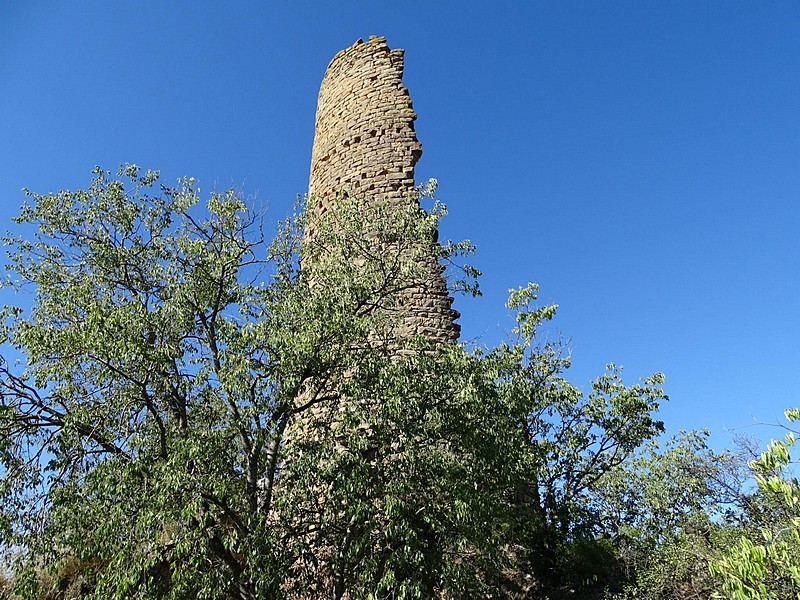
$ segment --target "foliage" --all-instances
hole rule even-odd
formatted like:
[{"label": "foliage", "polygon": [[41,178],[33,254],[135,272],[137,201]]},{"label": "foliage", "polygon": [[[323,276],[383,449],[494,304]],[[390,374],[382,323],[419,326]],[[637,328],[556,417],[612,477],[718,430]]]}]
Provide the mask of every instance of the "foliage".
[{"label": "foliage", "polygon": [[547,524],[565,533],[581,534],[590,524],[585,513],[586,497],[605,475],[621,463],[640,445],[663,431],[663,423],[653,418],[661,400],[667,399],[660,387],[665,377],[657,373],[630,387],[622,384],[621,369],[612,364],[607,365],[607,372],[593,381],[588,396],[564,379],[563,372],[569,365],[569,359],[563,357],[560,343],[535,344],[536,330],[543,321],[554,316],[556,307],[531,308],[539,288],[532,284],[511,292],[508,306],[517,310],[515,334],[518,338],[512,343],[503,343],[489,354],[489,361],[495,365],[502,393],[521,420],[530,473],[535,477],[528,483],[530,498]]},{"label": "foliage", "polygon": [[736,501],[737,485],[731,479],[730,469],[735,468],[735,459],[730,453],[716,454],[706,446],[708,431],[683,431],[661,444],[652,440],[620,469],[613,472],[604,480],[596,500],[603,505],[604,530],[624,541],[632,548],[652,549],[686,531],[701,532],[709,530],[714,517]]},{"label": "foliage", "polygon": [[[54,571],[76,559],[92,566],[95,597],[257,597],[276,592],[296,557],[286,539],[301,539],[290,514],[278,513],[275,499],[287,426],[342,396],[332,382],[345,381],[352,372],[382,378],[386,355],[372,334],[392,327],[380,305],[419,278],[418,255],[438,252],[447,258],[462,248],[430,249],[441,207],[425,213],[409,202],[407,210],[387,211],[346,202],[322,225],[315,241],[301,248],[303,213],[284,222],[274,242],[265,244],[255,219],[232,191],[212,193],[204,209],[192,179],[182,180],[176,188],[157,185],[157,174],[126,165],[118,180],[97,168],[89,190],[32,197],[17,221],[37,226],[35,240],[8,239],[14,288],[21,292],[33,285],[31,310],[7,307],[2,336],[22,354],[22,366],[4,362],[1,375],[2,543],[7,550],[24,549],[17,559],[19,593],[35,597],[39,569]],[[366,228],[393,241],[378,257],[365,254]],[[316,266],[299,270],[301,255]]]},{"label": "foliage", "polygon": [[[795,433],[790,430],[783,440],[774,440],[758,459],[745,462],[743,452],[712,453],[705,445],[705,432],[685,432],[669,441],[663,450],[657,450],[655,443],[648,444],[619,469],[608,474],[599,489],[600,514],[605,515],[605,532],[616,532],[618,552],[628,582],[615,598],[636,599],[693,598],[778,599],[797,597],[800,587],[799,525],[797,480],[791,476],[791,448],[795,443]],[[748,491],[745,476],[754,478],[756,492]],[[791,410],[786,413],[790,421],[798,420],[798,411]]]},{"label": "foliage", "polygon": [[563,378],[569,363],[560,342],[539,343],[536,338],[541,324],[555,315],[556,306],[535,307],[538,287],[530,285],[511,291],[508,306],[517,311],[513,339],[488,352],[484,360],[494,372],[492,378],[511,418],[517,422],[522,452],[511,501],[514,527],[517,566],[551,587],[588,590],[603,585],[615,563],[606,540],[596,538],[600,516],[590,502],[598,485],[639,446],[663,430],[663,424],[653,417],[661,401],[667,399],[662,389],[663,374],[657,373],[631,386],[623,385],[620,368],[609,363],[606,373],[592,381],[588,395]]},{"label": "foliage", "polygon": [[741,460],[733,452],[715,453],[706,445],[707,431],[684,431],[661,443],[655,440],[648,442],[618,468],[608,473],[595,491],[593,503],[602,519],[598,524],[602,532],[614,540],[625,591],[622,597],[652,599],[707,598],[716,587],[708,571],[708,563],[729,534],[723,515],[739,507],[742,475]]},{"label": "foliage", "polygon": [[[791,475],[790,468],[793,464],[790,450],[797,444],[796,431],[789,430],[783,440],[773,439],[766,450],[751,464],[762,502],[754,516],[759,527],[741,528],[739,537],[711,566],[712,573],[720,578],[725,596],[737,600],[800,598],[800,483]],[[800,409],[789,409],[784,412],[789,422],[800,422]]]},{"label": "foliage", "polygon": [[[88,190],[31,196],[17,222],[37,229],[31,239],[8,237],[11,276],[6,285],[19,293],[32,293],[30,306],[4,308],[2,334],[10,352],[0,367],[0,542],[14,568],[14,594],[27,599],[75,592],[89,598],[241,598],[316,596],[365,598],[496,597],[532,592],[519,581],[563,578],[589,557],[611,559],[610,537],[598,538],[608,521],[598,500],[605,482],[639,447],[664,429],[653,415],[664,396],[660,373],[628,387],[612,364],[585,395],[563,377],[569,363],[559,343],[539,343],[537,330],[555,314],[555,306],[536,307],[536,286],[511,291],[509,306],[517,312],[513,338],[490,350],[470,349],[454,343],[435,346],[403,333],[403,295],[425,283],[431,258],[450,263],[471,250],[470,244],[437,243],[435,231],[445,209],[437,202],[426,212],[415,201],[390,210],[379,202],[345,197],[323,216],[300,210],[280,225],[274,241],[266,242],[257,218],[233,191],[213,192],[204,206],[193,179],[182,179],[176,188],[158,184],[158,174],[128,164],[115,179],[98,167]],[[465,268],[466,279],[453,286],[474,293],[474,269]],[[574,575],[581,585],[598,577],[592,570]],[[308,217],[314,219],[313,235],[302,233]]]}]

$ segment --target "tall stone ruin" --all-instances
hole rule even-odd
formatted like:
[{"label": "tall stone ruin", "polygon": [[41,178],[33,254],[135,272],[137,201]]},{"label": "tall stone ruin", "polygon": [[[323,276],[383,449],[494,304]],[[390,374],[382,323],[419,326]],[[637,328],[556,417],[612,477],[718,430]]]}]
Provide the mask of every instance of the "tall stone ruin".
[{"label": "tall stone ruin", "polygon": [[[367,42],[361,40],[336,54],[328,66],[319,91],[309,185],[312,214],[323,214],[342,194],[386,202],[389,208],[417,200],[413,168],[423,152],[412,125],[416,118],[408,91],[402,84],[404,50],[389,48],[384,37],[371,36]],[[421,336],[435,344],[458,340],[460,327],[455,321],[460,314],[453,309],[442,268],[432,256],[423,266],[426,276],[420,285],[408,291],[402,300],[402,334],[410,336]],[[306,235],[314,235],[314,222],[310,218]]]},{"label": "tall stone ruin", "polygon": [[[402,84],[403,50],[390,50],[384,37],[370,37],[367,43],[361,40],[336,54],[327,68],[319,93],[309,186],[306,241],[314,240],[320,219],[345,194],[361,202],[380,202],[381,210],[419,205],[414,179],[414,167],[421,155],[421,145],[416,138],[413,123],[416,117],[406,88]],[[460,330],[441,266],[434,256],[422,256],[421,275],[416,275],[413,284],[399,293],[391,310],[398,311],[398,322],[390,334],[393,338],[419,336],[436,345],[457,340]],[[285,461],[297,460],[309,446],[314,447],[323,437],[341,444],[340,419],[346,404],[335,399],[324,401],[295,416],[285,432],[284,450],[289,452]],[[316,546],[314,558],[300,557],[292,567],[292,578],[309,586],[298,598],[321,597],[338,588],[332,571],[338,551],[327,543]],[[326,502],[327,490],[323,483],[313,494],[298,500],[303,505],[302,518],[313,524]],[[361,452],[368,461],[377,448],[369,447]],[[308,536],[313,538],[315,529],[310,526]]]}]

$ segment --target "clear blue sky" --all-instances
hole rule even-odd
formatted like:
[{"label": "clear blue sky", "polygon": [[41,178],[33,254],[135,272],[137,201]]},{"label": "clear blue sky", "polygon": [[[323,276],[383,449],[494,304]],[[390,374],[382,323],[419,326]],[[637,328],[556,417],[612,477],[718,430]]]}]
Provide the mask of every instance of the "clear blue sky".
[{"label": "clear blue sky", "polygon": [[[405,81],[419,116],[416,127],[425,152],[416,172],[420,180],[435,176],[451,213],[443,227],[444,237],[472,239],[480,248],[473,262],[484,271],[482,299],[457,301],[465,338],[492,345],[511,324],[503,304],[507,288],[531,281],[541,283],[543,300],[562,306],[550,334],[568,337],[573,357],[572,381],[584,385],[610,361],[624,365],[628,380],[664,370],[671,402],[662,411],[669,429],[710,427],[717,448],[730,443],[731,428],[780,419],[784,407],[798,405],[800,270],[800,4],[795,2],[407,2],[76,2],[0,0],[0,221],[5,229],[23,201],[22,186],[41,192],[87,185],[94,164],[112,170],[123,161],[161,170],[167,180],[193,174],[204,188],[241,186],[277,218],[285,215],[307,184],[317,89],[329,59],[340,49],[369,34],[386,35],[390,46],[406,48]],[[778,432],[744,429],[765,439]]]}]

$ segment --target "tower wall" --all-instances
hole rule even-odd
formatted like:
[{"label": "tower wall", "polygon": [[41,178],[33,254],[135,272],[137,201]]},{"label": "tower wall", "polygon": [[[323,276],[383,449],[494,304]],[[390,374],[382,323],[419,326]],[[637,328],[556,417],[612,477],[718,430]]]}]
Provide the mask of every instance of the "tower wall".
[{"label": "tower wall", "polygon": [[[423,152],[412,125],[416,118],[407,89],[402,85],[403,63],[403,50],[389,48],[384,37],[373,37],[366,42],[360,41],[336,54],[327,68],[319,92],[309,185],[309,197],[313,214],[323,214],[341,194],[383,200],[390,208],[408,202],[417,202],[413,168]],[[437,343],[457,340],[461,328],[455,321],[460,315],[453,309],[442,268],[432,256],[423,266],[427,275],[420,285],[406,292],[403,301],[403,334],[418,335]],[[311,218],[307,228],[307,235],[314,236],[314,222]]]}]

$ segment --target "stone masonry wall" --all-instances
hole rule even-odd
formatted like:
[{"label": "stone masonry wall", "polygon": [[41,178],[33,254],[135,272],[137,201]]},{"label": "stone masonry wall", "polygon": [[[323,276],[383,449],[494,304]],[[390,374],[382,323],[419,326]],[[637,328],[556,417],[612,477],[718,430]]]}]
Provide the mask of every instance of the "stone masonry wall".
[{"label": "stone masonry wall", "polygon": [[[403,63],[403,50],[388,48],[385,38],[372,36],[367,42],[359,40],[352,46],[341,51],[332,59],[324,76],[319,93],[309,185],[310,207],[320,215],[343,193],[359,197],[382,199],[390,204],[416,202],[414,168],[423,151],[415,133],[413,123],[416,118],[407,89],[402,85]],[[432,258],[423,266],[430,276],[418,287],[409,291],[403,302],[403,333],[409,335],[420,335],[436,343],[457,340],[461,329],[455,321],[460,315],[450,307],[452,303],[443,274],[443,267]],[[307,226],[307,235],[313,235],[314,225],[312,220]]]},{"label": "stone masonry wall", "polygon": [[[388,209],[418,202],[414,181],[414,167],[422,152],[413,128],[414,114],[408,92],[402,84],[403,50],[389,49],[384,38],[372,37],[366,42],[359,40],[352,46],[338,53],[329,65],[320,87],[309,186],[309,208],[305,234],[307,241],[315,235],[315,218],[325,213],[343,193],[368,203],[372,199],[387,203]],[[421,283],[403,291],[399,300],[400,319],[397,336],[422,336],[435,344],[458,340],[460,328],[455,322],[459,315],[453,308],[441,267],[434,257],[423,258]],[[315,548],[313,560],[301,556],[292,566],[291,585],[299,584],[303,592],[287,596],[300,599],[329,597],[335,581],[336,548],[314,537],[316,522],[325,506],[328,488],[321,484],[314,494],[296,500],[302,507],[298,528],[308,527],[308,544]],[[334,398],[295,415],[288,425],[284,437],[283,475],[276,485],[287,493],[292,491],[290,463],[303,455],[304,448],[332,435],[336,444],[345,442],[340,426],[343,403]],[[375,448],[362,449],[362,456],[369,460]],[[309,398],[303,396],[298,403],[304,404]]]}]

